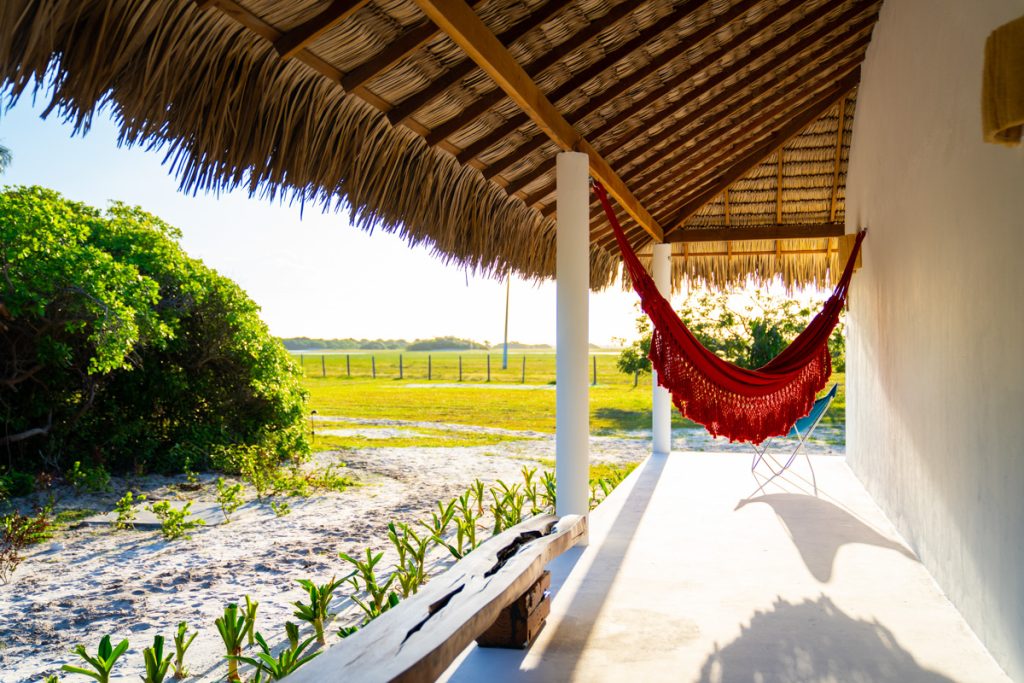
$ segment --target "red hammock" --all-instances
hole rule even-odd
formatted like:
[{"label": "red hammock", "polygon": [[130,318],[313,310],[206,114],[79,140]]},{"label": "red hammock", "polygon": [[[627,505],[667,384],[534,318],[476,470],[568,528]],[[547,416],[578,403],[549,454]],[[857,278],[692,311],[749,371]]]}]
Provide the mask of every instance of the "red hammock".
[{"label": "red hammock", "polygon": [[723,360],[701,345],[676,314],[671,305],[662,295],[630,246],[611,206],[603,186],[595,181],[595,191],[612,226],[626,266],[644,310],[652,321],[653,333],[649,357],[658,375],[658,383],[670,392],[673,402],[684,416],[705,426],[713,436],[726,436],[731,441],[762,442],[769,437],[786,435],[795,422],[811,410],[816,394],[823,389],[831,373],[831,361],[827,343],[844,305],[856,258],[866,232],[859,232],[843,273],[831,296],[805,330],[773,360],[756,370],[745,369]]}]

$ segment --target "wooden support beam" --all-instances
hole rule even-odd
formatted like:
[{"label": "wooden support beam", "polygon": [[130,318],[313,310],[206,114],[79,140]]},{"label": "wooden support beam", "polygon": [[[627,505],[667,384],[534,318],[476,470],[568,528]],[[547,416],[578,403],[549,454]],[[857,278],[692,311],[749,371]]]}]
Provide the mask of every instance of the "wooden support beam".
[{"label": "wooden support beam", "polygon": [[[389,120],[395,125],[403,124],[418,111],[471,73],[478,65],[471,59],[465,59],[450,68],[435,81],[429,84],[425,89],[410,96],[388,112]],[[514,42],[539,26],[565,7],[565,2],[561,0],[549,0],[513,27],[494,38],[503,47]],[[435,25],[444,30],[441,23],[434,21]],[[481,25],[494,37],[481,20]],[[476,17],[467,5],[466,9]],[[430,14],[425,12],[430,19]]]},{"label": "wooden support beam", "polygon": [[689,228],[674,231],[665,240],[674,243],[739,242],[762,240],[808,239],[820,239],[843,236],[845,227],[841,224],[823,223],[819,224],[783,225],[718,228]]},{"label": "wooden support beam", "polygon": [[839,103],[838,123],[834,161],[834,165],[831,198],[830,205],[830,221],[835,222],[837,210],[837,204],[839,180],[839,175],[842,149],[845,131],[845,112],[847,97],[845,93]]},{"label": "wooden support beam", "polygon": [[[681,86],[691,85],[694,78],[711,67],[734,49],[741,46],[797,8],[796,4],[788,4],[777,8],[757,23],[738,32],[704,57],[681,71],[642,98],[591,131],[590,136],[595,140],[622,123],[631,122],[628,130],[620,136],[619,140],[635,140],[637,133],[665,115],[658,110],[653,116],[643,119],[642,114],[650,106],[663,104],[672,91]],[[791,28],[779,33],[752,50],[743,57],[701,83],[698,92],[688,93],[685,102],[691,102],[709,92],[719,84],[735,76],[742,68],[761,58],[827,13],[821,7],[794,24]],[[549,172],[553,159],[541,164],[533,171],[510,181],[507,191],[511,194],[521,190],[539,177]],[[577,122],[583,119],[597,107],[607,102],[602,95],[593,99],[570,114],[570,119]],[[516,152],[530,151],[521,146]]]},{"label": "wooden support beam", "polygon": [[724,212],[724,219],[726,227],[730,227],[731,223],[730,200],[730,188],[727,186],[723,192]]},{"label": "wooden support beam", "polygon": [[788,140],[797,135],[835,104],[833,98],[822,103],[808,107],[785,126],[752,151],[736,162],[729,168],[715,177],[711,187],[688,199],[671,221],[675,233],[682,228],[683,223],[693,215],[706,203],[715,197],[718,193],[757,166],[783,146]]},{"label": "wooden support beam", "polygon": [[[732,85],[686,116],[678,125],[666,128],[631,156],[629,160],[634,160],[646,151],[674,136],[679,127],[689,125],[738,93],[748,88],[750,83],[776,71],[785,63],[817,44],[826,43],[826,52],[834,48],[834,43],[825,41],[833,32],[848,27],[848,36],[873,25],[877,12],[869,15],[850,28],[849,22],[865,11],[863,6],[855,5],[818,31],[807,36]],[[665,111],[656,111],[647,118],[640,117],[644,110],[652,104],[661,104],[675,87],[689,83],[691,79],[712,65],[722,55],[713,53],[678,75],[591,132],[591,138],[596,139],[616,126],[627,121],[633,122],[616,140],[601,146],[612,153],[632,147],[631,143],[638,139],[638,133],[655,121],[665,118]],[[830,7],[826,5],[802,18],[787,29],[767,40],[745,56],[700,84],[700,92],[686,96],[685,102],[690,103],[704,95],[720,84],[737,76],[742,69],[762,58],[828,14]],[[738,46],[769,26],[794,8],[785,4],[756,26],[741,32],[721,47],[731,49]],[[510,181],[506,191],[512,194],[521,190],[541,176],[550,172],[552,161],[545,161],[532,171]],[[535,197],[536,193],[525,199],[529,205]],[[550,190],[538,196],[547,196]]]},{"label": "wooden support beam", "polygon": [[662,229],[598,152],[562,115],[549,101],[507,50],[472,10],[461,0],[414,0],[421,10],[457,43],[561,149],[579,151],[588,155],[591,172],[617,200],[620,204],[655,240],[662,241]]},{"label": "wooden support beam", "polygon": [[776,189],[776,224],[782,224],[782,202],[784,162],[783,160],[784,154],[784,147],[780,147],[777,152],[777,171],[776,178],[777,182]]},{"label": "wooden support beam", "polygon": [[282,58],[288,59],[331,28],[349,17],[364,6],[370,0],[334,0],[324,11],[296,27],[288,31],[275,41],[274,46]]},{"label": "wooden support beam", "polygon": [[732,242],[726,251],[698,252],[694,252],[685,254],[673,254],[673,258],[680,259],[719,256],[724,256],[730,258],[748,256],[774,256],[779,257],[785,255],[822,255],[828,257],[825,249],[786,249],[766,250],[762,249],[758,250],[736,250],[731,248]]},{"label": "wooden support beam", "polygon": [[[554,102],[579,89],[605,72],[636,51],[650,46],[651,42],[708,3],[708,0],[683,5],[628,41],[607,53],[592,65],[556,88],[547,97]],[[601,106],[655,72],[664,68],[681,55],[725,26],[760,0],[744,0],[718,16],[708,25],[699,29],[685,38],[684,42],[655,56],[643,67],[616,82],[588,103],[587,110]],[[466,147],[459,155],[458,160],[465,164],[529,121],[526,116],[515,116],[499,127]],[[476,101],[453,122],[438,129],[446,137],[467,126],[471,120],[481,115],[500,101],[502,97]],[[546,138],[541,134],[527,140],[533,145],[501,159],[502,164],[510,157],[521,156],[536,149]],[[567,117],[569,123],[577,123],[580,118],[575,112]],[[564,50],[559,46],[558,57],[564,56]],[[495,173],[501,173],[503,166]]]}]

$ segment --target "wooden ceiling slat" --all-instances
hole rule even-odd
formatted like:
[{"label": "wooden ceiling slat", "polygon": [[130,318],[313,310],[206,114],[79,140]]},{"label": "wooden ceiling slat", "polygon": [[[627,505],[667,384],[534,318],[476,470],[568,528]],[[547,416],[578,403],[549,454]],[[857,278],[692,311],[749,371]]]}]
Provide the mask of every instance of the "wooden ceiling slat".
[{"label": "wooden ceiling slat", "polygon": [[798,134],[836,104],[836,100],[825,99],[816,106],[809,107],[761,145],[718,175],[711,187],[688,199],[669,222],[674,227],[673,231],[678,232],[684,222],[700,209],[704,204],[721,192],[723,188],[733,183],[778,150],[791,138]]},{"label": "wooden ceiling slat", "polygon": [[[749,126],[744,126],[738,133],[739,139],[729,146],[722,145],[719,151],[708,159],[707,164],[685,176],[676,178],[680,187],[689,187],[720,165],[729,163],[729,159],[746,153],[755,147],[762,145],[766,137],[777,139],[778,133],[775,129],[763,130],[764,126],[781,117],[784,122],[811,109],[826,112],[834,105],[836,100],[852,90],[859,80],[859,64],[862,58],[858,55],[855,59],[849,60],[841,67],[802,91],[800,95],[788,99],[784,104],[761,116]],[[604,230],[595,232],[594,240],[604,248],[614,247],[614,238],[607,226]],[[685,195],[664,208],[668,211],[677,206],[684,200]],[[591,213],[593,219],[600,215],[600,207],[595,207]],[[718,136],[712,141],[721,145],[722,136]],[[668,182],[661,182],[661,188],[673,181],[670,175]],[[634,238],[638,235],[634,229],[628,236]]]},{"label": "wooden ceiling slat", "polygon": [[[430,84],[424,89],[408,97],[387,113],[392,125],[403,125],[420,109],[428,104],[471,73],[478,66],[470,59],[464,59],[451,67],[438,79]],[[566,3],[559,0],[549,0],[527,17],[506,31],[496,36],[497,40],[504,45],[509,45],[538,27],[564,8]]]},{"label": "wooden ceiling slat", "polygon": [[[690,65],[650,93],[658,97],[645,97],[608,121],[591,131],[590,136],[596,140],[615,126],[625,121],[639,118],[646,108],[655,103],[662,102],[676,88],[684,85],[729,54],[731,50],[769,28],[788,14],[798,9],[799,2],[792,2],[777,8],[757,23],[748,27],[720,45],[695,63]],[[630,76],[590,100],[569,114],[569,119],[575,123],[581,121],[591,114],[612,101],[638,82]],[[519,191],[542,175],[550,171],[550,163],[541,163],[533,172],[510,181],[509,194]],[[536,135],[530,142],[521,146],[517,152],[528,153],[539,147]],[[742,12],[734,15],[729,13],[719,28],[726,26],[740,16]],[[715,83],[720,82],[723,73],[734,74],[734,70],[731,66],[718,75]],[[700,37],[702,41],[713,35],[714,31]],[[699,41],[690,44],[690,48],[697,45]],[[706,90],[708,86],[701,84],[702,90]],[[737,5],[745,10],[749,7]]]},{"label": "wooden ceiling slat", "polygon": [[[634,38],[608,53],[601,59],[574,76],[550,93],[548,97],[552,102],[556,102],[578,89],[652,41],[676,24],[706,5],[711,0],[702,0],[680,7],[654,25],[640,32]],[[682,42],[658,55],[647,64],[620,81],[624,90],[687,52],[697,44],[761,0],[744,0],[718,17],[707,26],[686,37]],[[465,148],[457,157],[461,163],[467,163],[530,120],[524,115],[520,114],[512,117],[493,131]],[[439,128],[428,137],[428,142],[446,138],[463,128],[503,99],[503,95],[487,100],[481,100],[465,111],[463,115]],[[573,123],[577,122],[571,114],[566,117]]]},{"label": "wooden ceiling slat", "polygon": [[[766,75],[762,72],[747,81],[738,82],[701,106],[691,114],[682,119],[670,129],[663,131],[650,140],[650,144],[635,152],[625,159],[617,160],[616,164],[622,168],[627,168],[644,155],[656,150],[659,145],[675,136],[683,136],[688,126],[704,120],[723,104],[744,93],[751,83],[758,81]],[[771,78],[767,83],[785,83],[811,66],[817,67],[818,72],[828,74],[830,69],[849,59],[849,55],[861,49],[867,44],[867,40],[863,39],[830,57],[825,56],[830,52],[843,47],[864,28],[869,28],[869,24],[862,28],[851,30],[851,34],[822,45],[820,49],[809,52],[796,62],[786,66],[786,70],[781,79]],[[625,175],[631,178],[636,178],[639,182],[638,186],[645,186],[651,175],[662,175],[668,170],[664,166],[652,171],[655,162],[666,162],[668,158],[655,155],[645,164]],[[689,158],[699,153],[703,147],[691,147],[682,148],[682,154]],[[626,143],[621,139],[611,143],[610,148]]]},{"label": "wooden ceiling slat", "polygon": [[463,0],[413,0],[421,10],[456,42],[524,111],[528,112],[540,128],[546,131],[559,146],[567,150],[576,150],[587,154],[592,174],[605,185],[608,190],[625,209],[654,239],[661,240],[663,236],[661,228],[601,156],[560,114],[496,37]]},{"label": "wooden ceiling slat", "polygon": [[[591,139],[597,139],[620,124],[629,121],[637,122],[622,137],[628,134],[633,135],[651,123],[641,117],[645,110],[653,104],[663,102],[673,90],[690,82],[695,77],[720,60],[734,49],[769,28],[786,15],[798,8],[799,3],[791,3],[780,7],[759,22],[738,33],[731,39],[722,44],[720,50],[710,53],[651,92],[590,132]],[[692,101],[724,81],[733,77],[748,64],[761,58],[825,15],[834,8],[827,5],[823,5],[799,20],[736,62],[700,84],[698,92],[688,93],[687,100]],[[532,171],[510,181],[507,190],[512,195],[552,170],[549,160],[540,164]],[[661,116],[662,112],[655,112],[652,116]]]},{"label": "wooden ceiling slat", "polygon": [[835,223],[837,211],[837,205],[842,148],[844,139],[845,129],[846,102],[847,98],[844,96],[840,102],[839,113],[839,117],[837,131],[831,196],[830,201],[830,220]]},{"label": "wooden ceiling slat", "polygon": [[[393,40],[390,44],[364,63],[353,69],[343,77],[341,83],[346,90],[350,91],[366,83],[423,47],[441,32],[436,27],[430,20],[411,29]],[[473,7],[478,7],[487,0],[477,0]]]},{"label": "wooden ceiling slat", "polygon": [[274,42],[274,46],[282,58],[287,59],[293,56],[325,32],[350,16],[367,4],[368,0],[334,0],[324,11],[298,26],[286,32]]}]

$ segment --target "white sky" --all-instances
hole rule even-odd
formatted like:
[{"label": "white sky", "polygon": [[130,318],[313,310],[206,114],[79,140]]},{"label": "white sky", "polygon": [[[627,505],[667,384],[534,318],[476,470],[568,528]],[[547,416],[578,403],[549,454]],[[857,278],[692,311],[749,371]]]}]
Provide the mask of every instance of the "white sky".
[{"label": "white sky", "polygon": [[[398,238],[379,232],[370,235],[350,226],[344,214],[323,214],[309,207],[300,218],[299,207],[271,203],[236,192],[225,195],[187,196],[177,191],[177,183],[162,163],[161,153],[116,147],[116,128],[106,116],[98,114],[88,135],[71,138],[71,130],[54,116],[43,121],[27,97],[0,118],[0,140],[15,156],[0,185],[35,184],[54,188],[70,198],[104,208],[112,198],[141,206],[182,230],[184,250],[239,283],[262,308],[264,317],[274,335],[334,338],[422,338],[450,335],[497,343],[503,338],[505,283],[470,276],[468,286],[465,272],[442,264],[423,248],[411,248]],[[554,344],[555,290],[552,282],[538,286],[512,279],[509,340]],[[613,338],[634,336],[635,296],[616,287],[591,296],[590,341],[606,346]]]}]

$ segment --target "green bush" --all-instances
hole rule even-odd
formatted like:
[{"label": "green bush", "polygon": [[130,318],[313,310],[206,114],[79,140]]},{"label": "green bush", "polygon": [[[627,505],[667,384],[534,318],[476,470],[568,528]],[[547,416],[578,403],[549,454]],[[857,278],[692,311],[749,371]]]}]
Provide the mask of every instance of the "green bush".
[{"label": "green bush", "polygon": [[0,499],[21,497],[33,493],[36,485],[34,477],[30,474],[14,470],[0,475]]},{"label": "green bush", "polygon": [[181,233],[149,213],[115,202],[104,213],[39,187],[19,187],[0,192],[0,268],[7,276],[0,281],[0,410],[8,424],[0,443],[11,455],[11,465],[20,469],[67,468],[75,455],[112,471],[180,472],[187,461],[194,469],[211,466],[211,451],[228,446],[254,447],[276,461],[309,452],[303,421],[306,395],[300,384],[300,373],[280,342],[269,334],[255,303],[234,283],[183,252],[177,243]]}]

